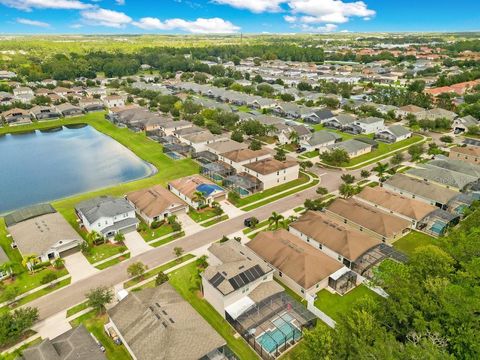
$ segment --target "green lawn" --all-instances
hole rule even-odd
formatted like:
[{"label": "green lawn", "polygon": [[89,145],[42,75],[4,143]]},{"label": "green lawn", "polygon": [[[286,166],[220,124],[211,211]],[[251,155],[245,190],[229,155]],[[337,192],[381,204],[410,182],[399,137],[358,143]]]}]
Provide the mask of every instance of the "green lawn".
[{"label": "green lawn", "polygon": [[[171,180],[196,173],[198,173],[199,167],[193,160],[189,159],[174,160],[163,154],[161,145],[147,138],[144,133],[135,133],[126,128],[118,128],[115,125],[104,119],[104,112],[93,113],[78,117],[5,128],[0,128],[0,135],[6,133],[18,133],[31,131],[37,129],[46,129],[65,125],[80,124],[84,123],[92,126],[99,131],[107,135],[128,148],[138,156],[144,160],[152,164],[159,171],[149,177],[135,181],[120,184],[112,187],[101,189],[59,200],[51,203],[69,222],[75,229],[79,230],[74,211],[74,205],[81,201],[102,195],[121,196],[129,192],[158,184],[166,185]],[[79,231],[84,236],[86,235]]]},{"label": "green lawn", "polygon": [[354,303],[358,300],[365,297],[369,297],[373,299],[380,297],[364,285],[360,285],[343,296],[337,294],[333,294],[324,289],[317,293],[317,297],[315,301],[315,306],[333,319],[338,320],[340,314],[347,314]]},{"label": "green lawn", "polygon": [[130,253],[127,253],[127,254],[117,257],[111,260],[105,262],[97,266],[95,266],[97,269],[102,270],[119,263],[130,258]]},{"label": "green lawn", "polygon": [[222,215],[221,217],[214,219],[211,220],[201,224],[203,227],[207,227],[212,226],[220,222],[228,219],[228,215]]},{"label": "green lawn", "polygon": [[431,245],[435,245],[437,241],[434,237],[428,235],[417,231],[412,231],[393,243],[393,247],[402,252],[410,256],[414,253],[417,248],[424,246]]},{"label": "green lawn", "polygon": [[311,150],[313,151],[306,152],[301,155],[302,158],[309,158],[309,159],[319,156],[319,151],[317,150]]},{"label": "green lawn", "polygon": [[66,315],[67,318],[72,316],[88,308],[88,302],[86,301],[79,304],[68,309]]},{"label": "green lawn", "polygon": [[146,242],[154,240],[164,236],[173,232],[172,226],[166,223],[163,224],[159,227],[155,229],[150,228],[142,219],[140,228],[141,228],[146,225],[147,230],[145,231],[138,231],[139,233]]},{"label": "green lawn", "polygon": [[228,346],[237,356],[240,360],[255,359],[259,358],[256,354],[241,337],[236,338],[234,330],[227,321],[223,319],[209,303],[201,297],[201,293],[199,289],[199,281],[196,263],[191,263],[171,273],[170,274],[170,283],[194,308],[226,341]]},{"label": "green lawn", "polygon": [[97,245],[91,248],[90,253],[85,255],[88,261],[92,264],[103,260],[113,256],[124,252],[129,249],[124,245],[119,245],[108,242],[104,244]]},{"label": "green lawn", "polygon": [[158,273],[163,272],[188,260],[196,256],[190,254],[186,254],[179,258],[171,261],[154,269],[148,271],[141,277],[136,277],[131,279],[127,281],[123,284],[124,288],[128,288],[133,286],[137,284],[146,279],[156,276]]},{"label": "green lawn", "polygon": [[130,355],[124,345],[116,345],[113,341],[105,332],[103,327],[105,323],[109,320],[107,315],[102,315],[98,316],[95,311],[91,311],[70,322],[73,328],[82,324],[87,328],[87,330],[94,334],[98,341],[104,346],[106,350],[105,354],[108,360],[128,360],[132,359]]},{"label": "green lawn", "polygon": [[188,214],[196,223],[201,222],[216,216],[218,215],[215,213],[214,209],[208,207],[200,210],[196,210],[190,207]]}]

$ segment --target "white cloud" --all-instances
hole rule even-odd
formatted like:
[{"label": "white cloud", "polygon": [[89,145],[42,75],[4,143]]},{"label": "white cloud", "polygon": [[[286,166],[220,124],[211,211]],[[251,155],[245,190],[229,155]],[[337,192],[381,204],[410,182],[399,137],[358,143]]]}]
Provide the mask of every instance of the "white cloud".
[{"label": "white cloud", "polygon": [[289,0],[288,4],[293,14],[298,14],[305,15],[300,19],[307,23],[347,23],[351,17],[355,17],[370,18],[376,14],[374,10],[369,9],[366,3],[362,1],[351,2],[347,3],[340,0]]},{"label": "white cloud", "polygon": [[17,9],[26,11],[30,11],[35,8],[40,9],[65,9],[82,10],[92,8],[93,5],[82,2],[78,0],[0,0],[0,4]]},{"label": "white cloud", "polygon": [[145,30],[179,30],[199,34],[206,34],[210,33],[225,34],[234,33],[241,29],[229,21],[219,18],[211,18],[207,19],[203,18],[199,18],[194,21],[189,21],[182,19],[176,18],[163,21],[157,18],[149,17],[142,18],[138,21],[131,23],[134,25]]},{"label": "white cloud", "polygon": [[297,22],[298,18],[296,16],[286,15],[285,17],[284,15],[284,20],[289,23],[292,23]]},{"label": "white cloud", "polygon": [[50,24],[45,22],[34,20],[22,18],[17,18],[16,21],[18,23],[31,26],[41,27],[46,28],[50,27]]},{"label": "white cloud", "polygon": [[278,12],[282,10],[279,4],[285,3],[287,0],[213,0],[213,2],[222,5],[229,5],[236,8],[242,9],[246,9],[256,13],[269,12]]},{"label": "white cloud", "polygon": [[304,31],[306,32],[315,33],[328,33],[333,32],[338,29],[338,25],[329,23],[326,24],[322,26],[313,26],[306,24],[301,24],[300,28]]},{"label": "white cloud", "polygon": [[125,5],[125,0],[115,0],[116,4],[121,6]]},{"label": "white cloud", "polygon": [[84,21],[88,24],[94,26],[101,26],[118,28],[122,28],[132,22],[132,18],[122,12],[98,8],[99,9],[86,10],[81,12],[81,16]]}]

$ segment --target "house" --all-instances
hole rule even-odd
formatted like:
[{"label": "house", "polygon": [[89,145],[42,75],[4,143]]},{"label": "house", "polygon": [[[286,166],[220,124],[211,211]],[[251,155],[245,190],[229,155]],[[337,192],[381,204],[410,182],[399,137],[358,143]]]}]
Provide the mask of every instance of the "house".
[{"label": "house", "polygon": [[253,150],[246,148],[242,149],[234,150],[219,154],[219,160],[224,162],[230,165],[238,172],[245,171],[244,166],[251,163],[266,159],[271,158],[271,154],[268,150],[264,149],[257,150]]},{"label": "house", "polygon": [[317,109],[319,110],[312,109],[312,110],[307,112],[302,115],[302,119],[307,123],[320,124],[322,124],[334,118],[334,114],[328,109]]},{"label": "house", "polygon": [[455,191],[420,179],[397,173],[385,181],[382,185],[387,190],[392,191],[411,198],[419,200],[438,207],[442,209],[448,209],[448,203],[456,197],[459,193]]},{"label": "house", "polygon": [[56,110],[53,106],[36,106],[30,109],[30,111],[31,116],[32,116],[38,121],[48,120],[52,120],[57,119],[61,117],[61,113]]},{"label": "house", "polygon": [[191,134],[179,136],[179,139],[184,143],[193,147],[196,152],[202,152],[207,150],[207,145],[217,141],[221,141],[229,138],[228,134],[224,134],[216,135],[212,134],[210,131],[206,130],[206,131],[199,132]]},{"label": "house", "polygon": [[467,115],[467,116],[460,118],[455,119],[452,124],[452,127],[455,133],[467,133],[469,129],[469,128],[477,126],[479,126],[479,121],[471,115]]},{"label": "house", "polygon": [[188,129],[193,127],[193,124],[190,122],[185,120],[181,120],[175,121],[172,119],[167,120],[169,121],[163,121],[159,123],[158,128],[161,130],[168,136],[172,135],[178,131],[184,129]]},{"label": "house", "polygon": [[475,146],[457,146],[450,149],[449,156],[450,159],[460,160],[474,164],[480,164],[480,148]]},{"label": "house", "polygon": [[12,272],[11,268],[10,270],[2,267],[4,266],[3,265],[11,262],[8,256],[5,252],[1,246],[0,249],[0,281],[1,281],[5,278],[10,276]]},{"label": "house", "polygon": [[348,114],[339,114],[332,118],[332,119],[325,121],[324,126],[327,127],[341,130],[347,126],[353,124],[356,120],[356,118]]},{"label": "house", "polygon": [[290,224],[289,229],[291,233],[309,244],[313,247],[320,250],[333,259],[342,263],[349,268],[353,268],[356,261],[373,248],[379,245],[381,241],[366,234],[348,227],[337,220],[328,217],[323,213],[312,211],[308,211],[296,221]]},{"label": "house", "polygon": [[292,103],[279,103],[274,107],[273,112],[277,115],[292,119],[297,119],[301,117],[301,111],[300,107],[296,104]]},{"label": "house", "polygon": [[395,124],[383,129],[379,131],[375,134],[374,139],[384,141],[388,143],[395,143],[406,139],[412,137],[412,132],[408,129],[401,125]]},{"label": "house", "polygon": [[263,184],[262,189],[264,190],[298,179],[299,175],[299,163],[293,160],[281,161],[272,158],[265,159],[243,165],[246,173],[255,177]]},{"label": "house", "polygon": [[[215,202],[219,202],[226,199],[226,191],[221,187],[209,180],[199,175],[193,175],[181,178],[169,182],[168,187],[169,190],[181,199],[185,201],[188,205],[196,209],[205,205],[210,206]],[[198,199],[199,192],[203,195],[203,199]]]},{"label": "house", "polygon": [[35,95],[32,89],[28,87],[17,87],[13,89],[13,95],[16,97],[26,95],[30,96],[33,98]]},{"label": "house", "polygon": [[102,87],[90,87],[85,90],[85,93],[90,97],[96,97],[100,98],[101,97],[106,96],[107,93],[106,88]]},{"label": "house", "polygon": [[16,211],[5,216],[5,221],[8,231],[12,237],[14,243],[23,256],[32,255],[36,255],[41,262],[45,262],[68,255],[79,250],[79,246],[83,241],[79,234],[74,230],[61,214],[59,214],[50,204],[41,204]]},{"label": "house", "polygon": [[315,132],[305,141],[301,141],[300,144],[308,150],[315,150],[319,151],[322,149],[341,141],[342,137],[338,134],[324,130],[319,131]]},{"label": "house", "polygon": [[154,222],[162,221],[166,219],[170,216],[188,212],[188,208],[187,204],[174,195],[169,191],[160,185],[155,185],[150,188],[138,190],[130,193],[126,195],[126,198],[135,209],[137,213],[146,223],[150,225]]},{"label": "house", "polygon": [[133,359],[140,360],[171,360],[224,359],[223,354],[227,343],[192,306],[167,282],[159,286],[130,293],[107,312],[110,320],[106,327],[112,327],[121,339]]},{"label": "house", "polygon": [[10,93],[2,91],[0,91],[0,105],[11,105],[14,100],[15,100],[13,95]]},{"label": "house", "polygon": [[46,338],[36,345],[30,346],[23,350],[21,355],[17,360],[75,360],[73,359],[103,360],[107,359],[106,355],[101,350],[99,346],[87,329],[82,324],[52,339]]},{"label": "house", "polygon": [[274,276],[300,296],[304,298],[308,295],[313,296],[319,291],[328,287],[329,277],[344,267],[341,263],[311,246],[283,228],[275,231],[261,232],[253,239],[245,245],[255,253],[255,254],[275,269]]},{"label": "house", "polygon": [[351,158],[357,157],[361,155],[366,154],[372,151],[373,145],[365,142],[354,139],[350,139],[343,142],[338,142],[334,144],[326,146],[323,151],[331,151],[337,149],[341,149],[345,151],[349,156]]},{"label": "house", "polygon": [[409,115],[413,115],[416,116],[420,113],[421,113],[425,111],[425,109],[415,105],[407,105],[405,106],[399,107],[399,108],[396,112],[397,116],[404,119],[405,118]]},{"label": "house", "polygon": [[83,98],[79,100],[79,107],[80,107],[87,113],[93,112],[102,111],[106,108],[105,107],[103,103],[100,99],[90,98]]},{"label": "house", "polygon": [[310,130],[306,126],[302,125],[289,125],[285,124],[278,124],[274,125],[277,130],[276,135],[279,144],[286,144],[292,142],[292,138],[291,137],[293,133],[295,133],[298,141],[306,140],[311,134]]},{"label": "house", "polygon": [[416,116],[418,120],[435,120],[440,118],[444,118],[449,120],[452,121],[459,116],[455,113],[441,108],[433,108],[435,109],[426,110],[422,112],[417,113]]},{"label": "house", "polygon": [[83,114],[83,112],[82,108],[73,105],[69,103],[63,103],[61,104],[56,106],[57,111],[61,113],[64,117],[70,117],[79,116]]},{"label": "house", "polygon": [[217,141],[206,146],[208,151],[216,155],[219,155],[227,152],[247,149],[248,145],[245,143],[240,143],[230,139],[226,139],[228,140]]},{"label": "house", "polygon": [[18,125],[27,124],[31,123],[30,113],[26,110],[21,109],[17,108],[14,108],[1,113],[1,116],[7,124],[12,125]]},{"label": "house", "polygon": [[370,206],[351,198],[347,199],[338,198],[326,208],[326,214],[352,227],[384,242],[393,242],[408,232],[412,223],[404,219]]},{"label": "house", "polygon": [[356,120],[353,124],[344,127],[344,131],[345,131],[357,134],[361,133],[365,134],[369,134],[376,133],[384,129],[384,119],[376,117],[367,117],[369,118],[364,118]]},{"label": "house", "polygon": [[6,80],[11,79],[16,77],[18,75],[15,72],[3,70],[0,70],[0,80]]},{"label": "house", "polygon": [[108,95],[110,96],[105,96],[102,98],[103,102],[107,108],[121,107],[125,106],[125,102],[122,96],[116,95]]},{"label": "house", "polygon": [[262,260],[257,257],[251,250],[233,239],[223,243],[213,243],[208,249],[208,255],[209,265],[205,271],[201,274],[202,280],[202,288],[204,297],[217,311],[224,318],[228,315],[231,317],[236,318],[251,307],[257,302],[263,300],[257,297],[261,294],[267,292],[267,294],[263,294],[263,298],[276,294],[284,290],[280,285],[273,281],[274,269]]},{"label": "house", "polygon": [[75,205],[75,210],[78,217],[87,231],[90,232],[95,231],[108,238],[112,237],[119,233],[128,233],[136,230],[139,222],[136,216],[134,207],[125,199],[121,198],[116,198],[108,196],[102,196],[86,200]]}]

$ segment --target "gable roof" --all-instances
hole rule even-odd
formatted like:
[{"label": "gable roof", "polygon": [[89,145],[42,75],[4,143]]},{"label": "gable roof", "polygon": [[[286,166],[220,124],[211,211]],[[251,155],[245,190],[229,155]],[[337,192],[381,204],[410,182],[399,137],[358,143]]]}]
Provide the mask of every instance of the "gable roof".
[{"label": "gable roof", "polygon": [[[193,175],[173,180],[168,184],[184,195],[191,199],[196,191],[201,191],[201,188],[205,186],[202,185],[208,185],[216,188],[214,190],[222,191],[220,192],[224,194],[224,189],[217,185],[211,181],[199,175]],[[209,194],[205,194],[208,196]]]},{"label": "gable roof", "polygon": [[266,149],[254,150],[252,150],[248,148],[243,148],[245,149],[239,149],[227,152],[221,154],[221,156],[236,163],[254,159],[270,154],[269,153]]},{"label": "gable roof", "polygon": [[328,130],[321,130],[312,134],[312,136],[307,140],[308,144],[312,146],[325,144],[329,142],[338,140],[342,138],[339,134],[327,131]]},{"label": "gable roof", "polygon": [[261,160],[255,162],[243,165],[244,167],[253,171],[259,174],[266,175],[271,174],[278,171],[293,167],[299,164],[295,161],[280,161],[273,158],[269,158]]},{"label": "gable roof", "polygon": [[174,360],[179,359],[196,360],[225,345],[225,341],[190,304],[179,295],[168,282],[160,286],[131,293],[108,311],[109,316],[132,351],[137,360]]},{"label": "gable roof", "polygon": [[309,289],[343,267],[341,263],[333,259],[319,250],[316,249],[284,229],[279,230],[259,233],[255,238],[246,244],[246,245],[260,257],[305,289]]},{"label": "gable roof", "polygon": [[154,217],[159,215],[169,208],[174,208],[183,206],[187,206],[186,203],[181,200],[169,191],[160,185],[156,185],[149,188],[136,191],[127,194],[127,199],[134,204],[137,209],[149,217]]},{"label": "gable roof", "polygon": [[5,216],[4,218],[7,228],[21,222],[43,215],[48,214],[54,213],[57,211],[49,204],[38,204],[15,211]]},{"label": "gable roof", "polygon": [[403,126],[398,124],[394,125],[389,126],[386,130],[382,130],[384,131],[387,131],[396,137],[399,137],[407,135],[411,133],[411,131]]},{"label": "gable roof", "polygon": [[338,221],[330,218],[321,213],[312,211],[308,211],[296,221],[289,226],[297,230],[346,258],[354,261],[366,252],[380,243],[380,241],[345,226]]},{"label": "gable roof", "polygon": [[116,198],[109,196],[100,196],[76,204],[75,208],[78,212],[82,213],[89,222],[92,223],[99,219],[103,217],[112,217],[127,213],[135,210],[125,199],[121,198]]}]

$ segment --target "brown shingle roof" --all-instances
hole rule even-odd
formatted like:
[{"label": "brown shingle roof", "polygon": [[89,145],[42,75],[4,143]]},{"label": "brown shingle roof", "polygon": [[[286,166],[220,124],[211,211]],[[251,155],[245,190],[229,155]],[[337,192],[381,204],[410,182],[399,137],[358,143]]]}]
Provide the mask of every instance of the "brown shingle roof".
[{"label": "brown shingle roof", "polygon": [[452,152],[468,155],[473,156],[480,156],[480,147],[474,146],[467,146],[465,147],[455,147],[450,150]]},{"label": "brown shingle roof", "polygon": [[257,158],[263,156],[267,155],[270,153],[268,151],[264,149],[258,150],[253,150],[246,148],[248,149],[242,149],[230,151],[225,153],[221,154],[224,158],[228,159],[234,162],[240,162]]},{"label": "brown shingle roof", "polygon": [[171,181],[169,184],[183,194],[190,198],[192,198],[194,194],[197,190],[197,187],[202,184],[214,184],[213,182],[201,176],[197,175],[192,175],[185,177],[181,178]]},{"label": "brown shingle roof", "polygon": [[301,240],[284,229],[273,231],[260,233],[246,245],[251,249],[259,256],[305,289],[309,289],[343,267],[341,263],[335,260]]},{"label": "brown shingle roof", "polygon": [[280,161],[270,158],[244,165],[244,167],[254,171],[259,174],[266,175],[282,170],[298,165],[297,161]]},{"label": "brown shingle roof", "polygon": [[309,211],[295,222],[290,225],[290,226],[346,258],[354,261],[370,249],[380,243],[380,241],[364,234],[346,227],[339,222],[330,218],[323,214],[317,212]]},{"label": "brown shingle roof", "polygon": [[384,237],[389,238],[397,234],[410,227],[410,222],[399,217],[387,213],[353,199],[336,199],[328,208],[329,211],[356,224],[372,231]]},{"label": "brown shingle roof", "polygon": [[154,217],[159,215],[166,211],[169,208],[175,208],[188,205],[159,184],[150,188],[143,189],[127,194],[127,199],[134,204],[137,209],[149,217]]}]

